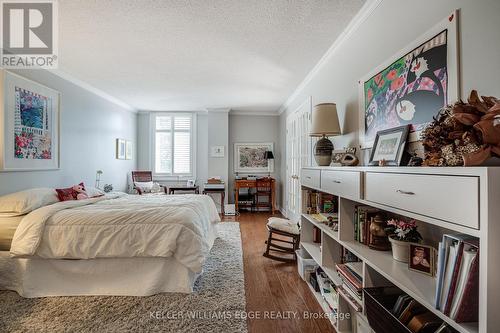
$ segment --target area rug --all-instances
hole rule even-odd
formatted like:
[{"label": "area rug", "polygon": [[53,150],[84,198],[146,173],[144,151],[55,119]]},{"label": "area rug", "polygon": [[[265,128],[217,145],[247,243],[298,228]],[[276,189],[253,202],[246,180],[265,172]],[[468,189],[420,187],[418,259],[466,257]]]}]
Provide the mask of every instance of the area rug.
[{"label": "area rug", "polygon": [[238,223],[223,222],[219,226],[219,237],[216,241],[204,266],[204,272],[195,284],[195,291],[191,294],[162,294],[146,297],[116,297],[112,296],[72,297],[57,297],[26,299],[11,291],[0,291],[0,332],[209,332],[247,332],[246,319],[244,315],[246,301],[245,297],[241,237]]}]

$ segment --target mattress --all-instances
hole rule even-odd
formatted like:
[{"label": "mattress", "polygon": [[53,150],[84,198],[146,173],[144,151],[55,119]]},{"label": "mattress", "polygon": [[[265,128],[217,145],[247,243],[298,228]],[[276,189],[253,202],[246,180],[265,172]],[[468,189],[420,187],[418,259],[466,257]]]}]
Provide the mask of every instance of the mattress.
[{"label": "mattress", "polygon": [[11,246],[12,240],[15,232],[17,228],[24,216],[16,216],[14,217],[0,217],[0,251],[9,251]]}]

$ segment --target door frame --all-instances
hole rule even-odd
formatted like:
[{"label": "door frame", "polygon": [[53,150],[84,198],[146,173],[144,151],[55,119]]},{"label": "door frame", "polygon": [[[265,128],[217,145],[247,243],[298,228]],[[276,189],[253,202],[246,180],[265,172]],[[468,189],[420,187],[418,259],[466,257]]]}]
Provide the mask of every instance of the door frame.
[{"label": "door frame", "polygon": [[[286,142],[285,146],[286,154],[285,163],[286,167],[285,174],[285,207],[284,211],[287,218],[295,219],[300,217],[300,210],[297,215],[293,214],[290,210],[289,200],[290,184],[290,179],[292,175],[290,173],[290,168],[291,164],[289,160],[290,156],[290,146],[288,138],[289,136],[290,124],[293,120],[294,117],[298,119],[302,113],[307,112],[312,113],[312,96],[308,96],[294,111],[287,115],[285,122],[285,138]],[[308,164],[312,166],[312,152],[308,157]],[[301,193],[300,188],[297,194],[299,198],[298,203],[300,206],[301,198]],[[310,143],[312,148],[312,141],[311,143]],[[299,177],[300,175],[300,169],[299,171]]]}]

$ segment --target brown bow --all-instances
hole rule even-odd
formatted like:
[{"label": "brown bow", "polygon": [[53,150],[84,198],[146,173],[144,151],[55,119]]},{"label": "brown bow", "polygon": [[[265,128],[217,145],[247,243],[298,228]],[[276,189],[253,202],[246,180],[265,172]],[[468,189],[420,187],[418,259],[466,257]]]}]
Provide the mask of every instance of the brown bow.
[{"label": "brown bow", "polygon": [[486,161],[490,157],[495,156],[500,157],[500,102],[496,102],[483,116],[479,118],[477,122],[470,124],[471,116],[478,116],[466,113],[454,114],[454,116],[457,120],[466,125],[472,125],[482,139],[483,145],[481,149],[473,153],[463,155],[464,166],[471,166],[480,165]]}]

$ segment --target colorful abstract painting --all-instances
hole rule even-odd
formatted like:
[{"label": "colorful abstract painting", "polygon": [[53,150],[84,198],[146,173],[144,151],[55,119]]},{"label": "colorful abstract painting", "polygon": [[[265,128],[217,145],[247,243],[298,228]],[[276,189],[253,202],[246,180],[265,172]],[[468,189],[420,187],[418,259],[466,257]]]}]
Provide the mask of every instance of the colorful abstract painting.
[{"label": "colorful abstract painting", "polygon": [[15,93],[14,128],[14,157],[18,159],[52,159],[52,137],[48,107],[49,103],[49,98],[45,96],[37,94],[31,91],[15,86]]},{"label": "colorful abstract painting", "polygon": [[372,141],[378,131],[403,125],[410,124],[410,132],[420,132],[430,122],[440,109],[448,103],[448,70],[447,55],[448,51],[447,30],[443,30],[391,64],[363,83],[364,103],[364,109],[365,141]]},{"label": "colorful abstract painting", "polygon": [[59,119],[60,112],[59,107],[60,93],[57,91],[11,72],[0,69],[0,82],[3,86],[3,106],[0,110],[0,133],[0,171],[19,171],[52,170],[59,169]]}]

